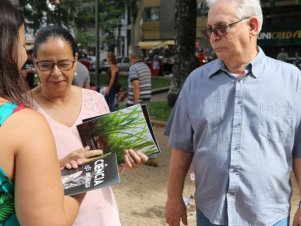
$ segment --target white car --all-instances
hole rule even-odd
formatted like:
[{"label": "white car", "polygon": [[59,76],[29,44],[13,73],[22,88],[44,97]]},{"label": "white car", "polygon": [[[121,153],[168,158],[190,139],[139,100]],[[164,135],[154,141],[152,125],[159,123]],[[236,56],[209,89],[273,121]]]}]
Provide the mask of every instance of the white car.
[{"label": "white car", "polygon": [[119,71],[122,72],[128,72],[129,70],[130,65],[130,61],[129,57],[118,57],[117,60],[117,66],[119,67]]}]

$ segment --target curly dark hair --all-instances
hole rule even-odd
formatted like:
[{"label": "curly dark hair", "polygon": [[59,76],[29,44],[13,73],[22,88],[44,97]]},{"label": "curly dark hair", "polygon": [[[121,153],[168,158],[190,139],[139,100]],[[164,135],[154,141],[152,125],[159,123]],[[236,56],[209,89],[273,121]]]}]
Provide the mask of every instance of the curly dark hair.
[{"label": "curly dark hair", "polygon": [[27,84],[21,76],[18,66],[18,58],[19,30],[22,25],[24,25],[24,19],[17,9],[11,4],[9,0],[0,0],[0,37],[1,41],[0,46],[0,96],[16,104],[29,105],[27,94],[28,88]]}]

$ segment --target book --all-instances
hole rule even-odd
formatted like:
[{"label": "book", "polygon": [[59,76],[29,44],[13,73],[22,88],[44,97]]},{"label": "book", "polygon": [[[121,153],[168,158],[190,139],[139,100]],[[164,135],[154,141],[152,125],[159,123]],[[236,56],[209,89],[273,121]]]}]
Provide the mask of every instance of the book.
[{"label": "book", "polygon": [[155,154],[160,152],[160,150],[153,132],[146,106],[138,104],[123,109],[106,114],[91,118],[85,119],[82,124],[77,125],[77,127],[83,146],[90,146],[91,149],[101,149],[104,153],[108,153],[112,152],[116,153],[118,163],[124,163],[124,151],[127,149],[131,149],[135,151],[139,151],[147,155]]},{"label": "book", "polygon": [[61,170],[61,177],[64,188],[65,195],[73,195],[108,186],[120,183],[117,160],[115,153],[108,153],[108,154],[92,158],[87,162],[83,164],[76,169],[65,169],[65,168]]}]

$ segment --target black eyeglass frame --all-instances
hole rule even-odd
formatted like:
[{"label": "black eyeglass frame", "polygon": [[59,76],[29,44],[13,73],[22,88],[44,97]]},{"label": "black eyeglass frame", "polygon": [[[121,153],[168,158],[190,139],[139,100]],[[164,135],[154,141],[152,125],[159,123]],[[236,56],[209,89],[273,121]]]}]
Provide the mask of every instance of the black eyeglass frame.
[{"label": "black eyeglass frame", "polygon": [[204,35],[205,34],[207,38],[210,38],[213,32],[216,36],[221,37],[226,36],[228,33],[230,28],[231,28],[238,23],[248,19],[251,17],[247,17],[242,19],[241,19],[232,23],[224,25],[220,25],[213,28],[207,28],[203,30]]},{"label": "black eyeglass frame", "polygon": [[[62,71],[68,71],[72,69],[73,68],[76,61],[77,60],[60,60],[56,62],[51,61],[47,60],[43,60],[41,61],[35,61],[35,64],[36,62],[38,68],[42,71],[51,71],[53,70],[55,65],[57,65],[58,68]],[[52,63],[52,65],[51,69],[42,69],[39,64],[39,63],[43,63],[41,62],[47,62]],[[62,69],[59,64],[62,62],[67,62],[65,61],[71,62],[71,64],[70,68],[66,69]]]}]

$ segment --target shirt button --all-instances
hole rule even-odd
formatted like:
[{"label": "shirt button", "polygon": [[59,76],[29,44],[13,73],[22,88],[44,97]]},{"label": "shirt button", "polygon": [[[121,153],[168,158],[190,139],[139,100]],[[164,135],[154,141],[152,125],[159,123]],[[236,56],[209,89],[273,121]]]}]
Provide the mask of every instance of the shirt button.
[{"label": "shirt button", "polygon": [[234,168],[233,167],[230,171],[232,172],[230,173],[237,174],[238,174],[238,169]]},{"label": "shirt button", "polygon": [[228,192],[229,196],[234,197],[235,195],[235,193],[233,192]]}]

